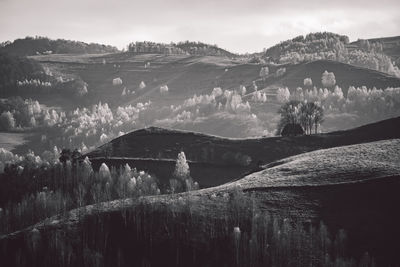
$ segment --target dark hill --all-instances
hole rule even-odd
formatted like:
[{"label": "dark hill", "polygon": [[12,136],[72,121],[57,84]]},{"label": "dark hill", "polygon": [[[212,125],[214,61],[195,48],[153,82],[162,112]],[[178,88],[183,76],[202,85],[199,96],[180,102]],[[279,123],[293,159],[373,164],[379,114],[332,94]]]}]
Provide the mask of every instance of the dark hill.
[{"label": "dark hill", "polygon": [[132,132],[117,138],[110,142],[87,154],[93,163],[98,167],[103,161],[116,166],[128,163],[133,167],[155,173],[162,182],[166,183],[173,171],[177,155],[180,151],[184,151],[188,160],[193,178],[199,182],[202,187],[215,186],[241,177],[246,173],[259,169],[261,165],[291,156],[314,150],[381,140],[400,137],[400,132],[394,128],[400,123],[400,117],[398,117],[349,130],[308,136],[262,138],[246,139],[230,139],[190,132],[178,131],[152,127]]}]

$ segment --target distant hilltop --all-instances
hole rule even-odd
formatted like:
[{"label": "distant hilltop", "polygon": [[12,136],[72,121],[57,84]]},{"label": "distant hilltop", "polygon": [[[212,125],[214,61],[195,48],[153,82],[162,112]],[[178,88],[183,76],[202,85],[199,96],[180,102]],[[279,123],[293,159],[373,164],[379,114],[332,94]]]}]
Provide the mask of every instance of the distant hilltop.
[{"label": "distant hilltop", "polygon": [[183,42],[166,44],[164,43],[158,43],[145,41],[143,42],[133,42],[128,45],[128,51],[136,53],[150,53],[173,54],[185,54],[189,55],[210,56],[223,56],[232,57],[236,55],[215,45],[206,44],[201,42],[193,42],[187,41]]},{"label": "distant hilltop", "polygon": [[0,52],[3,52],[19,56],[29,56],[41,54],[86,54],[109,53],[114,53],[119,51],[116,47],[108,45],[94,43],[90,43],[90,44],[78,41],[74,41],[62,39],[53,40],[46,37],[35,36],[37,37],[26,37],[22,39],[17,39],[12,42],[8,41],[0,44]]}]

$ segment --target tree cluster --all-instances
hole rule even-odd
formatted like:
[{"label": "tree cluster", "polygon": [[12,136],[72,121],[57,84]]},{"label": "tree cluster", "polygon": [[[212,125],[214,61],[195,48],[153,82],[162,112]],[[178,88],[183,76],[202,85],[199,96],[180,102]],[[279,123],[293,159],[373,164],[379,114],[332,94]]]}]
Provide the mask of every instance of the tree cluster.
[{"label": "tree cluster", "polygon": [[313,130],[317,134],[319,125],[323,122],[324,116],[324,112],[323,108],[316,103],[303,101],[292,100],[282,105],[280,109],[279,108],[279,113],[281,117],[278,126],[277,132],[280,134],[284,126],[288,125],[293,125],[300,124],[305,132],[307,134],[312,134]]}]

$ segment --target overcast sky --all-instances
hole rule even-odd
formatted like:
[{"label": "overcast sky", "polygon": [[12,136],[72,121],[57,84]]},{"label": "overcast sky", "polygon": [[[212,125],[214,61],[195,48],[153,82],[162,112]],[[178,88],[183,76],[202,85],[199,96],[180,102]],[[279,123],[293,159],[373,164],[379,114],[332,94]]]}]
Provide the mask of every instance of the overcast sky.
[{"label": "overcast sky", "polygon": [[230,51],[243,53],[260,51],[265,47],[269,47],[281,41],[303,34],[319,31],[329,31],[347,35],[352,39],[400,35],[400,0],[276,0],[141,0],[4,0],[0,0],[0,41],[12,40],[23,37],[36,35],[109,44],[122,48],[132,41],[175,42],[185,40],[200,41],[217,45]]}]

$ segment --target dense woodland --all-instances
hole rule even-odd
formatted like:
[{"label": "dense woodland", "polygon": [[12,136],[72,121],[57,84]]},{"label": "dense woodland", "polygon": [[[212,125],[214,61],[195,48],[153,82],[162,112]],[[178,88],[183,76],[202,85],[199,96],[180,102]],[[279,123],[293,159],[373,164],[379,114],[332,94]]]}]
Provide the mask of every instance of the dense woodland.
[{"label": "dense woodland", "polygon": [[128,51],[136,53],[150,53],[173,54],[186,54],[200,56],[226,56],[231,57],[235,56],[235,55],[225,50],[220,48],[216,45],[212,45],[199,42],[192,42],[188,41],[168,44],[144,41],[144,42],[133,42],[128,45]]}]

